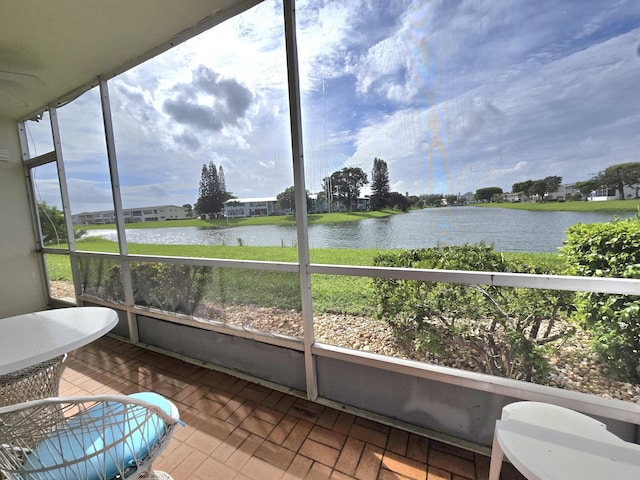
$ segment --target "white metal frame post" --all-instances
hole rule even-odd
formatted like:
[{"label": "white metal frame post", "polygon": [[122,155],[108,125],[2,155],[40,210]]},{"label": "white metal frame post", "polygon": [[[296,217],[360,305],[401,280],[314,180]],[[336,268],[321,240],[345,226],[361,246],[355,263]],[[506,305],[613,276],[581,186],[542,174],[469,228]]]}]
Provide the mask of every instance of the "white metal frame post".
[{"label": "white metal frame post", "polygon": [[312,303],[311,298],[311,278],[309,270],[310,261],[307,222],[307,213],[304,164],[298,65],[296,32],[295,9],[295,0],[283,0],[284,9],[285,43],[286,47],[291,133],[294,179],[294,191],[300,274],[300,283],[304,338],[305,371],[308,400],[314,400],[318,397],[317,376],[312,348],[315,341],[314,336]]},{"label": "white metal frame post", "polygon": [[68,191],[66,175],[57,114],[57,108],[53,105],[49,105],[49,114],[56,161],[61,198],[65,221],[69,247],[71,268],[74,281],[74,286],[76,297],[81,296],[80,271],[78,260],[73,254],[76,250],[75,236],[72,221]]},{"label": "white metal frame post", "polygon": [[129,335],[131,343],[139,343],[139,338],[136,314],[132,312],[130,307],[134,306],[133,290],[128,252],[119,177],[112,119],[108,86],[107,81],[101,79],[99,84],[108,162],[118,242],[119,252],[121,256],[121,270],[124,289],[124,297],[127,313]]},{"label": "white metal frame post", "polygon": [[[43,247],[42,236],[42,230],[39,222],[37,204],[35,198],[33,178],[31,174],[31,166],[27,163],[30,158],[25,122],[23,121],[18,124],[19,139],[21,150],[23,169],[27,186],[27,194],[30,207],[31,218],[36,244],[36,251],[40,253]],[[38,255],[41,268],[41,274],[43,278],[43,291],[48,300],[51,296],[47,265],[44,254]]]}]

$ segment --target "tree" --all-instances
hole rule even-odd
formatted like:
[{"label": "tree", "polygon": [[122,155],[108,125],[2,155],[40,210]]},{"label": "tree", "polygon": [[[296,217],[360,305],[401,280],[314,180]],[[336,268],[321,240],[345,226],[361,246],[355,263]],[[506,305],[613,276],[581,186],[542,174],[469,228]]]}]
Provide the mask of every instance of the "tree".
[{"label": "tree", "polygon": [[222,165],[221,164],[218,170],[218,182],[219,188],[221,192],[225,193],[227,192],[226,187],[226,182],[224,173]]},{"label": "tree", "polygon": [[182,207],[184,208],[186,217],[189,218],[191,218],[193,214],[193,209],[191,204],[183,204]]},{"label": "tree", "polygon": [[517,182],[512,185],[512,193],[523,193],[528,196],[539,196],[542,201],[544,201],[546,196],[550,193],[557,191],[562,181],[562,177],[558,176],[548,176],[543,179],[533,180],[530,179],[523,182]]},{"label": "tree", "polygon": [[410,206],[410,203],[408,198],[400,193],[396,192],[390,192],[389,197],[389,206],[395,209],[401,210],[403,212],[408,210]]},{"label": "tree", "polygon": [[424,194],[419,197],[422,199],[424,206],[439,206],[442,198],[440,194]]},{"label": "tree", "polygon": [[445,199],[448,205],[453,205],[458,203],[458,196],[455,194],[449,194],[445,196]]},{"label": "tree", "polygon": [[542,196],[544,202],[545,197],[549,194],[558,190],[562,182],[562,177],[558,176],[546,176],[542,181],[544,184],[545,190]]},{"label": "tree", "polygon": [[479,201],[491,201],[494,195],[503,193],[503,190],[499,187],[487,187],[476,190],[475,199]]},{"label": "tree", "polygon": [[348,212],[352,211],[353,206],[357,201],[361,189],[365,184],[369,183],[366,174],[363,170],[358,167],[346,167],[341,170],[332,173],[330,177],[323,178],[323,190],[330,193],[330,198],[334,198],[339,202],[343,204]]},{"label": "tree", "polygon": [[372,173],[371,192],[371,210],[382,210],[390,205],[390,193],[388,167],[385,161],[379,158],[374,158]]},{"label": "tree", "polygon": [[[294,216],[296,211],[295,202],[295,186],[290,186],[282,192],[277,195],[277,204],[280,209],[293,211]],[[308,210],[311,206],[311,199],[308,192],[306,192],[306,201]]]},{"label": "tree", "polygon": [[[43,245],[47,245],[64,243],[68,241],[65,219],[62,211],[58,210],[56,206],[50,206],[45,201],[37,203],[38,214],[42,236]],[[76,240],[86,233],[85,229],[74,230],[74,236]]]},{"label": "tree", "polygon": [[640,182],[640,162],[630,162],[621,164],[613,165],[600,172],[597,177],[601,185],[610,188],[615,188],[618,192],[619,197],[622,201],[625,199],[624,192],[624,186],[636,187],[636,199],[638,196],[638,188],[637,186]]},{"label": "tree", "polygon": [[195,210],[198,215],[215,215],[222,211],[224,201],[231,197],[230,196],[223,185],[221,185],[216,165],[211,161],[208,166],[203,164],[202,169],[199,187],[199,196],[195,206]]},{"label": "tree", "polygon": [[523,193],[527,195],[529,195],[530,190],[534,182],[533,180],[526,180],[528,181],[514,183],[512,186],[512,192],[515,193]]},{"label": "tree", "polygon": [[579,191],[584,201],[587,201],[592,191],[597,190],[600,186],[598,180],[594,178],[594,179],[584,181],[576,182],[575,189]]}]

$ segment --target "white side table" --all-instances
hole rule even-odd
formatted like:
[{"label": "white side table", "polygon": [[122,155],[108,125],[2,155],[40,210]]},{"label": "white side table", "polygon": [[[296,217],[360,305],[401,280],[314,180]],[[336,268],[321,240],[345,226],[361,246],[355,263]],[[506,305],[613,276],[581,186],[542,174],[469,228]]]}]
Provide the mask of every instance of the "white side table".
[{"label": "white side table", "polygon": [[538,402],[518,402],[504,407],[501,419],[496,422],[492,451],[489,480],[498,480],[504,456],[529,480],[539,479],[543,480],[600,479],[640,479],[640,445],[624,441],[607,430],[604,424],[590,417],[566,408]]},{"label": "white side table", "polygon": [[0,375],[8,374],[49,360],[85,345],[102,336],[115,327],[118,321],[118,316],[115,310],[102,307],[72,307],[66,308],[36,312],[0,319]]}]

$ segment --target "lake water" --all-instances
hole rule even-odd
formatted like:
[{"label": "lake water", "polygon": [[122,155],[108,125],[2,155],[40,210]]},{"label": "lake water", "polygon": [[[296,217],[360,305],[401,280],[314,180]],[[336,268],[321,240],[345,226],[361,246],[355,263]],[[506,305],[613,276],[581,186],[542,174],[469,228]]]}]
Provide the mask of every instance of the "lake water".
[{"label": "lake water", "polygon": [[[568,227],[577,223],[607,222],[613,220],[614,213],[586,212],[547,212],[490,208],[464,207],[449,207],[418,210],[383,218],[333,224],[309,225],[309,242],[311,248],[354,248],[377,249],[415,248],[457,244],[485,242],[491,244],[499,251],[554,252],[562,245]],[[267,225],[218,228],[185,227],[132,229],[126,229],[127,242],[135,243],[160,244],[237,245],[241,242],[247,246],[297,246],[296,226]],[[88,234],[117,241],[116,230],[89,230]],[[621,218],[634,216],[633,211],[617,214]]]}]

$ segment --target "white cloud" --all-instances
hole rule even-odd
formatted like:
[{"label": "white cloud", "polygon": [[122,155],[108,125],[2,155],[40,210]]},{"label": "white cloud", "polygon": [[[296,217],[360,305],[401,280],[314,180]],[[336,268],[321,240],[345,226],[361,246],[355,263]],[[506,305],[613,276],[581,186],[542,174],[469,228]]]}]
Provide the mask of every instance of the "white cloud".
[{"label": "white cloud", "polygon": [[[638,160],[640,116],[633,100],[637,95],[640,35],[640,17],[634,2],[524,2],[431,1],[401,2],[306,0],[297,3],[299,65],[301,81],[307,188],[317,192],[323,177],[345,166],[358,166],[370,175],[374,156],[388,162],[392,188],[404,194],[463,192],[495,184],[506,190],[517,181],[559,174],[567,181],[578,181],[611,164]],[[121,182],[127,206],[196,202],[201,165],[210,161],[224,167],[228,189],[240,197],[273,196],[292,184],[287,76],[281,3],[267,1],[109,82]],[[95,92],[61,109],[63,141],[69,178],[78,181],[72,210],[88,210],[102,195],[108,176],[99,105]],[[34,124],[34,144],[40,154],[48,148],[47,129]]]}]

